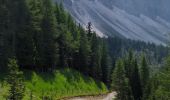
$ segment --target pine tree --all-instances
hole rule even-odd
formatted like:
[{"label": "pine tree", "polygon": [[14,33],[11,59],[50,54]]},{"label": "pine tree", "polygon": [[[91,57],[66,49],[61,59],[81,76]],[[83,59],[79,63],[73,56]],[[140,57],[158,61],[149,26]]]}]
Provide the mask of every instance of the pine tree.
[{"label": "pine tree", "polygon": [[126,76],[125,70],[124,68],[124,64],[122,60],[120,58],[116,63],[115,68],[112,75],[112,85],[111,85],[113,89],[115,89],[117,92],[117,98],[115,99],[120,100],[133,100],[133,95],[132,97],[131,89],[129,84],[129,80]]},{"label": "pine tree", "polygon": [[23,74],[20,70],[19,72],[19,66],[17,65],[17,61],[14,59],[9,59],[8,67],[9,69],[9,74],[7,80],[7,81],[9,85],[10,86],[8,99],[13,100],[22,100],[24,95],[24,89],[25,91],[24,87],[25,88],[23,81]]},{"label": "pine tree", "polygon": [[66,18],[67,20],[67,15],[65,11],[62,3],[58,4],[59,3],[56,3],[56,7],[55,12],[57,21],[59,25],[64,24],[68,23],[67,22],[67,21]]},{"label": "pine tree", "polygon": [[86,27],[86,30],[89,42],[90,41],[91,41],[93,34],[92,27],[92,23],[90,22],[89,21]]},{"label": "pine tree", "polygon": [[60,9],[58,3],[56,3],[54,13],[55,11],[56,20],[59,25],[60,23],[60,19],[59,21],[60,17]]},{"label": "pine tree", "polygon": [[59,19],[60,17],[59,21],[62,23],[65,23],[66,25],[66,15],[67,17],[65,10],[64,11],[64,7],[62,3],[62,1],[59,5],[60,10],[60,14]]},{"label": "pine tree", "polygon": [[132,66],[133,60],[133,56],[134,56],[132,51],[130,50],[127,57],[126,56],[124,63],[125,61],[125,65],[126,75],[129,79],[131,77],[132,71],[133,67],[132,69],[133,64]]},{"label": "pine tree", "polygon": [[54,14],[54,8],[52,4],[52,1],[50,0],[43,0],[43,15],[41,27],[42,29],[42,41],[41,46],[42,50],[41,50],[42,52],[41,57],[43,60],[44,65],[42,65],[46,68],[44,69],[48,69],[48,67],[53,68],[56,66],[57,58],[57,44],[55,40],[56,40],[58,36],[56,28],[57,28],[56,23],[56,18]]},{"label": "pine tree", "polygon": [[145,55],[142,55],[141,68],[141,82],[143,93],[143,100],[144,100],[148,97],[150,88],[149,83],[150,77],[149,68]]},{"label": "pine tree", "polygon": [[5,66],[5,63],[7,59],[7,53],[5,49],[6,48],[5,43],[7,40],[5,36],[7,35],[4,35],[8,33],[7,32],[8,28],[7,30],[8,26],[8,15],[9,17],[8,13],[7,2],[6,0],[1,0],[0,3],[0,70],[4,70]]},{"label": "pine tree", "polygon": [[148,65],[146,59],[147,58],[143,55],[142,55],[141,68],[141,76],[142,86],[145,87],[148,82],[150,74],[149,76],[149,70]]},{"label": "pine tree", "polygon": [[73,58],[72,59],[73,49],[73,43],[72,45],[73,41],[74,43],[72,35],[69,31],[65,30],[64,31],[65,27],[63,27],[63,28],[60,35],[58,39],[59,43],[58,41],[59,45],[59,54],[60,58],[59,56],[60,63],[60,67],[71,67],[72,66],[72,62]]},{"label": "pine tree", "polygon": [[101,47],[98,39],[96,35],[96,33],[93,33],[92,39],[91,42],[91,60],[90,64],[91,62],[90,66],[92,70],[91,69],[92,73],[91,71],[92,76],[96,78],[97,79],[101,79],[102,75],[101,62]]},{"label": "pine tree", "polygon": [[170,90],[169,86],[170,80],[169,81],[170,77],[170,57],[169,55],[166,59],[165,64],[161,69],[160,72],[159,72],[152,77],[150,82],[148,83],[152,84],[150,86],[151,90],[148,100],[169,100],[170,98]]},{"label": "pine tree", "polygon": [[131,77],[130,78],[130,82],[133,95],[135,100],[141,100],[143,95],[142,92],[142,90],[141,83],[139,70],[137,61],[138,60],[134,59],[133,64],[131,67],[133,68],[132,71]]},{"label": "pine tree", "polygon": [[[21,52],[18,49],[18,43],[20,43],[24,41],[19,41],[19,38],[22,34],[22,37],[24,32],[25,32],[26,25],[25,27],[26,15],[27,17],[26,13],[27,13],[25,0],[2,0],[1,2],[1,6],[2,5],[0,9],[1,9],[1,14],[3,15],[0,15],[1,21],[0,28],[1,26],[1,34],[0,38],[1,44],[2,47],[0,51],[3,53],[3,64],[5,64],[7,63],[7,59],[14,56],[17,56],[18,52]],[[20,49],[22,49],[21,47]],[[14,3],[11,3],[12,2]]]},{"label": "pine tree", "polygon": [[[16,47],[15,49],[16,41],[16,37],[17,23],[17,19],[18,19],[16,15],[18,15],[19,10],[18,7],[19,1],[17,0],[9,0],[4,3],[6,3],[6,7],[8,10],[8,15],[6,16],[7,18],[7,30],[5,30],[6,32],[6,36],[5,38],[7,39],[6,44],[7,42],[6,47],[6,49],[5,49],[8,54],[7,55],[8,58],[16,56]],[[13,4],[10,3],[13,2]]]},{"label": "pine tree", "polygon": [[101,61],[102,75],[103,75],[102,78],[103,82],[105,82],[108,86],[109,82],[109,80],[110,76],[109,78],[110,74],[111,67],[112,65],[108,62],[111,62],[109,58],[107,49],[106,44],[105,42],[102,43],[102,47],[101,58],[102,56]]},{"label": "pine tree", "polygon": [[76,32],[73,34],[76,36],[73,36],[74,40],[74,41],[73,45],[74,43],[73,48],[73,64],[74,68],[78,69],[79,67],[79,63],[78,62],[80,61],[79,56],[80,40],[81,29],[81,25],[80,27],[76,27]]},{"label": "pine tree", "polygon": [[42,49],[43,51],[42,44],[43,38],[41,24],[43,16],[42,13],[43,15],[42,8],[42,1],[40,0],[29,0],[28,2],[29,12],[31,17],[30,20],[30,32],[32,33],[33,37],[33,44],[34,46],[33,51],[33,55],[34,61],[32,62],[33,64],[33,66],[39,67],[38,69],[42,68],[40,69],[42,69],[44,63],[43,60],[42,55],[43,57],[43,53]]},{"label": "pine tree", "polygon": [[16,27],[17,25],[16,33],[17,31],[16,36],[17,34],[16,39],[16,57],[18,61],[18,63],[21,67],[26,68],[31,68],[33,66],[34,62],[34,47],[33,34],[31,30],[32,26],[31,27],[31,22],[30,18],[31,18],[28,7],[27,2],[24,0],[17,0],[19,1],[18,4],[18,11],[16,15],[17,17],[17,22]]},{"label": "pine tree", "polygon": [[77,69],[79,69],[85,73],[87,74],[89,72],[90,68],[89,69],[90,61],[90,53],[91,51],[90,46],[87,35],[86,34],[84,30],[82,29],[79,31],[81,32],[80,36],[80,40],[79,55],[79,68]]},{"label": "pine tree", "polygon": [[142,98],[142,91],[141,82],[139,70],[137,61],[135,57],[134,56],[132,51],[130,51],[127,58],[125,60],[125,69],[127,78],[129,79],[130,85],[134,99],[137,100],[141,100]]},{"label": "pine tree", "polygon": [[67,27],[69,31],[73,33],[73,37],[75,38],[76,34],[76,24],[75,24],[73,19],[71,15],[69,14],[67,14],[66,20],[67,18],[66,22],[67,20]]}]

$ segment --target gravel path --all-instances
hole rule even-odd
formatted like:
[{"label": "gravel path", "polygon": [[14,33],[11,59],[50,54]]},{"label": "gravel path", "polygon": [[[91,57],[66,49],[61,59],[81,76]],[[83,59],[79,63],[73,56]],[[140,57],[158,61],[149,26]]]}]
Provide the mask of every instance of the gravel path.
[{"label": "gravel path", "polygon": [[116,92],[112,92],[105,95],[93,96],[87,96],[79,97],[75,97],[68,99],[64,99],[67,100],[113,100],[115,98],[116,94]]}]

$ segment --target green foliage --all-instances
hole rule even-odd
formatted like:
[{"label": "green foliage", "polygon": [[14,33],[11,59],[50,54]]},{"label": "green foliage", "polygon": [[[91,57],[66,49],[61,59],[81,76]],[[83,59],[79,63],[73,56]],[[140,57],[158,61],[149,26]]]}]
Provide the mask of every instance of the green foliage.
[{"label": "green foliage", "polygon": [[92,64],[90,64],[92,71],[91,69],[92,73],[91,71],[93,77],[95,77],[97,79],[101,80],[102,79],[102,75],[101,62],[101,49],[102,51],[101,46],[99,40],[96,35],[96,33],[93,33],[92,36],[91,44],[92,42],[91,46],[92,44],[91,49],[91,53],[92,51],[91,56],[91,62],[90,63]]},{"label": "green foliage", "polygon": [[89,21],[86,27],[87,29],[87,34],[89,38],[90,40],[93,34],[92,29],[92,23],[90,22]]},{"label": "green foliage", "polygon": [[42,9],[43,4],[41,0],[28,0],[28,5],[30,16],[30,31],[32,35],[33,39],[33,48],[30,49],[33,49],[33,56],[34,54],[33,59],[32,66],[36,66],[41,68],[43,65],[43,59],[42,55],[43,57],[42,51],[43,49],[41,45],[42,45],[43,38],[41,24],[43,18],[43,14]]},{"label": "green foliage", "polygon": [[126,75],[129,80],[130,85],[134,99],[137,100],[141,100],[142,98],[142,90],[140,76],[138,64],[137,60],[134,55],[132,51],[129,51],[128,57],[126,57],[125,61],[125,65]]},{"label": "green foliage", "polygon": [[70,96],[85,95],[92,94],[96,94],[104,92],[107,92],[107,90],[103,83],[97,82],[96,82],[91,78],[83,76],[83,75],[76,71],[69,69],[64,69],[62,70],[58,70],[52,75],[51,75],[47,73],[40,74],[41,76],[36,75],[38,74],[33,73],[32,79],[32,83],[29,82],[31,81],[27,81],[26,83],[28,87],[28,89],[31,89],[33,94],[33,95],[37,95],[37,97],[41,97],[43,92],[44,92],[44,96],[53,96],[53,98],[58,98]]},{"label": "green foliage", "polygon": [[106,44],[108,45],[109,54],[112,58],[114,63],[118,58],[123,57],[128,53],[129,49],[133,50],[134,54],[135,52],[137,56],[140,56],[143,52],[147,56],[147,60],[153,64],[155,64],[152,66],[156,66],[164,61],[164,58],[168,55],[169,49],[169,47],[164,46],[160,45],[156,45],[152,43],[148,43],[140,41],[133,40],[122,38],[124,39],[117,37],[108,37],[108,38],[104,40],[106,40]]},{"label": "green foliage", "polygon": [[25,0],[21,0],[18,6],[17,6],[19,10],[19,13],[17,15],[18,19],[16,20],[19,22],[15,23],[18,25],[16,25],[17,29],[16,34],[16,47],[15,45],[16,51],[16,56],[18,63],[18,65],[23,67],[27,66],[31,66],[35,63],[34,58],[34,47],[33,34],[31,30],[32,28],[31,22],[31,18],[29,17],[31,17],[29,9],[27,6],[27,4]]},{"label": "green foliage", "polygon": [[120,100],[133,100],[131,89],[130,85],[129,84],[129,80],[126,76],[126,74],[124,66],[124,62],[122,60],[118,60],[116,63],[114,71],[112,75],[112,88],[116,90],[117,92],[117,98],[115,99]]},{"label": "green foliage", "polygon": [[[113,73],[112,78],[112,86],[114,90],[115,88],[118,94],[117,96],[118,98],[116,99],[120,99],[123,100],[127,98],[122,98],[128,96],[131,94],[127,94],[123,93],[127,90],[122,90],[125,86],[129,87],[132,94],[131,95],[133,96],[134,100],[169,100],[170,98],[169,90],[170,90],[169,86],[170,80],[169,82],[170,65],[170,61],[169,57],[168,57],[164,66],[165,67],[160,68],[160,71],[155,74],[151,76],[150,73],[150,69],[147,58],[146,58],[144,54],[141,57],[141,63],[139,64],[138,65],[137,60],[136,58],[131,51],[128,56],[125,60],[119,60],[116,62],[116,66]],[[126,79],[128,79],[127,84],[122,85],[123,82],[124,84]],[[139,67],[138,67],[140,64],[140,70]],[[124,74],[124,78],[123,76]],[[123,95],[125,96],[122,96]]]},{"label": "green foliage", "polygon": [[41,1],[43,2],[43,16],[41,24],[42,31],[42,35],[41,48],[42,49],[41,52],[41,59],[43,59],[43,62],[40,63],[43,63],[43,67],[52,66],[50,67],[55,68],[57,61],[57,55],[58,57],[57,52],[58,54],[57,46],[58,46],[56,41],[54,40],[56,40],[58,36],[56,28],[57,28],[56,23],[56,18],[54,12],[54,8],[52,4],[52,1],[50,0],[45,0]]},{"label": "green foliage", "polygon": [[9,90],[9,94],[8,99],[13,100],[22,100],[22,99],[24,95],[24,87],[23,78],[23,74],[20,70],[19,72],[19,68],[15,59],[9,59],[8,68],[9,68],[9,72],[7,80],[7,84],[8,83],[10,88]]},{"label": "green foliage", "polygon": [[78,69],[83,70],[85,71],[85,73],[89,71],[91,69],[89,68],[90,62],[90,55],[91,49],[89,43],[88,38],[85,32],[81,27],[80,30],[81,34],[80,37],[80,41],[79,54],[79,58],[80,62],[81,62],[79,67],[83,67]]},{"label": "green foliage", "polygon": [[[149,78],[151,77],[147,76],[148,78],[149,79],[142,78],[143,79],[145,80],[141,80],[141,77],[144,77],[141,75],[144,75],[143,72],[148,71],[148,75],[149,75],[149,70],[147,66],[146,60],[145,59],[143,55],[141,67],[141,72],[139,69],[139,65],[137,61],[137,59],[134,55],[132,51],[130,51],[127,57],[124,57],[126,58],[122,60],[118,60],[116,63],[114,71],[112,78],[112,84],[113,82],[114,86],[119,87],[117,90],[120,94],[124,92],[123,91],[119,90],[125,86],[127,86],[129,88],[129,92],[128,93],[130,94],[124,94],[124,96],[122,96],[118,97],[123,99],[121,100],[124,100],[123,97],[128,96],[128,95],[132,97],[131,99],[133,98],[135,100],[143,100],[141,99],[145,100],[149,94],[150,93],[150,89]],[[120,81],[124,81],[116,84],[114,84],[115,80],[113,79],[118,79]],[[120,84],[126,81],[124,80],[128,80],[126,84],[127,85],[124,85]],[[146,82],[145,86],[142,86],[144,82]],[[125,75],[123,76],[121,78],[121,75]],[[145,66],[146,68],[146,69],[144,68]],[[129,97],[128,99],[130,100]],[[113,88],[114,90],[114,87]]]},{"label": "green foliage", "polygon": [[149,67],[147,63],[146,58],[143,54],[142,56],[141,67],[141,79],[143,83],[142,84],[144,89],[145,87],[146,86],[149,79],[149,75],[150,77],[149,72]]},{"label": "green foliage", "polygon": [[70,67],[68,66],[72,67],[71,63],[70,63],[73,58],[72,56],[74,48],[73,49],[73,44],[71,44],[75,41],[73,41],[73,37],[71,33],[68,31],[63,31],[63,33],[61,33],[58,39],[59,43],[58,41],[59,45],[60,62],[59,60],[60,63],[60,66],[63,67]]},{"label": "green foliage", "polygon": [[102,49],[101,53],[102,51],[101,55],[102,59],[101,57],[101,62],[102,74],[102,78],[103,82],[105,82],[108,86],[110,83],[110,77],[112,65],[112,62],[108,54],[108,52],[107,47],[105,42],[103,40]]},{"label": "green foliage", "polygon": [[3,26],[7,25],[7,17],[8,15],[7,14],[8,10],[7,12],[8,8],[7,10],[5,3],[1,1],[0,2],[0,21],[1,19],[0,24],[0,49],[1,47],[0,52],[0,67],[1,65],[0,70],[4,70],[4,66],[6,57],[4,52],[6,51],[4,49],[5,47],[4,43],[5,45],[4,41],[5,42],[4,40],[5,36],[6,32],[5,34],[6,30],[5,32],[6,28],[6,27]]},{"label": "green foliage", "polygon": [[[153,44],[133,41],[127,39],[111,38],[103,39],[99,38],[93,30],[91,21],[88,23],[86,31],[81,26],[76,24],[71,16],[64,9],[63,4],[53,4],[52,0],[1,0],[0,3],[0,70],[5,71],[5,67],[7,66],[8,58],[16,57],[18,63],[17,67],[15,60],[11,60],[9,66],[13,66],[13,71],[8,75],[15,74],[19,79],[17,80],[21,80],[20,75],[19,68],[24,70],[27,69],[43,73],[47,76],[42,75],[42,77],[38,76],[40,74],[33,74],[31,79],[32,83],[28,80],[27,85],[27,93],[32,99],[36,94],[40,99],[45,99],[53,97],[73,96],[77,94],[95,93],[95,91],[100,91],[95,82],[90,78],[87,79],[82,76],[74,78],[78,73],[73,71],[73,75],[67,76],[64,70],[54,73],[54,82],[48,80],[46,81],[41,78],[43,77],[48,79],[50,75],[49,74],[60,68],[69,67],[80,71],[86,75],[102,81],[109,85],[110,81],[112,66],[116,62],[116,66],[112,78],[114,87],[118,92],[118,99],[124,99],[121,97],[125,96],[124,100],[129,100],[133,98],[136,100],[147,99],[150,94],[150,98],[168,98],[169,93],[167,89],[168,89],[169,68],[167,67],[160,74],[159,72],[157,77],[150,79],[148,60],[154,62],[161,62],[162,58],[167,54],[168,48],[161,46],[157,46]],[[143,56],[140,65],[137,56],[144,51],[149,58],[147,59]],[[123,57],[131,47],[134,51],[129,53],[129,55],[124,59],[116,61],[118,57]],[[42,97],[40,97],[47,93],[51,94]],[[16,88],[10,82],[12,88]],[[157,82],[154,78],[161,80]],[[165,66],[170,66],[168,62]],[[88,85],[92,83],[92,88]],[[136,56],[132,54],[136,52]],[[87,86],[86,82],[90,82]],[[22,95],[18,98],[21,99]]]},{"label": "green foliage", "polygon": [[137,60],[134,60],[133,63],[134,64],[130,67],[133,67],[132,72],[130,79],[130,82],[132,90],[133,95],[135,100],[141,100],[143,95],[142,92],[143,94],[142,90],[140,76],[138,65]]},{"label": "green foliage", "polygon": [[148,100],[169,100],[170,98],[170,86],[169,88],[170,84],[170,57],[168,57],[164,66],[161,71],[154,76],[152,77],[151,82],[151,93]]},{"label": "green foliage", "polygon": [[150,79],[150,74],[149,67],[148,63],[144,54],[142,55],[141,66],[140,72],[141,78],[141,82],[143,94],[143,100],[146,100],[150,94],[150,83],[149,85]]},{"label": "green foliage", "polygon": [[[93,78],[85,76],[79,72],[75,70],[66,68],[67,69],[63,69],[57,70],[53,73],[47,73],[49,72],[41,73],[37,73],[33,71],[26,70],[24,71],[25,81],[24,80],[25,85],[25,89],[24,98],[21,100],[30,100],[32,97],[32,100],[42,100],[42,98],[52,98],[52,100],[57,100],[60,98],[73,96],[88,95],[95,95],[99,94],[106,93],[108,92],[107,88],[103,83],[99,81],[95,81]],[[3,100],[5,99],[5,94],[7,94],[6,90],[9,89],[7,88],[9,87],[4,84],[1,89],[1,86],[0,89],[0,99]]]},{"label": "green foliage", "polygon": [[[106,50],[101,47],[105,44],[99,41],[103,40],[96,36],[96,33],[92,31],[92,25],[93,24],[89,23],[86,31],[79,25],[78,27],[72,18],[64,9],[62,4],[53,5],[51,0],[15,0],[15,4],[11,4],[11,3],[7,1],[1,4],[1,5],[5,7],[1,7],[2,11],[1,13],[2,19],[5,18],[2,14],[3,14],[7,17],[1,25],[3,32],[6,32],[6,37],[4,36],[0,37],[0,41],[2,42],[1,48],[2,46],[3,48],[0,52],[0,59],[4,60],[1,64],[1,66],[4,61],[4,66],[6,64],[5,61],[7,58],[15,56],[19,66],[24,69],[29,69],[44,72],[55,71],[57,67],[55,66],[62,67],[69,67],[74,68],[86,74],[86,75],[90,75],[97,79],[101,80],[107,78],[104,82],[107,82],[109,75],[106,74],[109,70],[107,65],[102,64],[101,62],[105,63],[107,58],[107,54],[105,54]],[[7,46],[3,47],[4,44],[7,44]],[[8,11],[7,15],[4,11]],[[9,27],[9,29],[5,27]]]}]

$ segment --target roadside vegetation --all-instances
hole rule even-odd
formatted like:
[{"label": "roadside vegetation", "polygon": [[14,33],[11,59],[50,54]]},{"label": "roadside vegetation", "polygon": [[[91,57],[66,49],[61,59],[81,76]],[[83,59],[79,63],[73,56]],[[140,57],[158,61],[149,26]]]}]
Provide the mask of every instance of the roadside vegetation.
[{"label": "roadside vegetation", "polygon": [[[78,72],[74,70],[70,69],[66,68],[68,69],[63,69],[55,71],[53,74],[45,73],[37,73],[33,71],[31,71],[25,70],[24,79],[25,77],[25,87],[24,100],[30,100],[32,97],[32,100],[37,100],[48,99],[46,98],[54,100],[65,97],[79,96],[82,95],[93,95],[106,93],[108,92],[107,88],[104,84],[104,83],[97,81],[94,80],[90,77],[85,76]],[[9,85],[8,85],[4,82],[1,81],[0,84],[0,100],[5,100],[5,99],[8,95]]]}]

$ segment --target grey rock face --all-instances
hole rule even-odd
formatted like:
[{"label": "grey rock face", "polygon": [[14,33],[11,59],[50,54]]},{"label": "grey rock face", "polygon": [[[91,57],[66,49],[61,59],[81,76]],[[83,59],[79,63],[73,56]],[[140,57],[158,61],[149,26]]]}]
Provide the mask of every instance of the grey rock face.
[{"label": "grey rock face", "polygon": [[67,10],[68,10],[78,23],[82,24],[85,28],[85,26],[89,21],[93,23],[94,30],[98,33],[99,36],[116,36],[138,40],[149,42],[153,42],[153,43],[166,45],[170,40],[170,8],[169,3],[170,5],[170,0],[63,0],[63,3],[66,9]]}]

